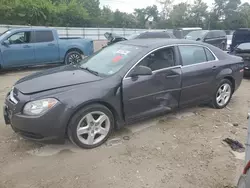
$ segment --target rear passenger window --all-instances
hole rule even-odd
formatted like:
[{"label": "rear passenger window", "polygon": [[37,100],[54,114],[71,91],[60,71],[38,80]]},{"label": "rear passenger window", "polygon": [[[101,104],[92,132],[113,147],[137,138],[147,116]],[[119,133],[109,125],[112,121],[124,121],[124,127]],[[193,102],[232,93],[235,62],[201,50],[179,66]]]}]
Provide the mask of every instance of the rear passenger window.
[{"label": "rear passenger window", "polygon": [[206,48],[204,48],[206,53],[207,59],[207,61],[211,61],[215,60],[215,58],[213,54]]},{"label": "rear passenger window", "polygon": [[200,63],[208,61],[203,47],[195,46],[179,46],[179,48],[182,60],[183,66],[191,65]]},{"label": "rear passenger window", "polygon": [[40,42],[50,42],[54,40],[52,31],[35,31],[35,42],[39,43]]}]

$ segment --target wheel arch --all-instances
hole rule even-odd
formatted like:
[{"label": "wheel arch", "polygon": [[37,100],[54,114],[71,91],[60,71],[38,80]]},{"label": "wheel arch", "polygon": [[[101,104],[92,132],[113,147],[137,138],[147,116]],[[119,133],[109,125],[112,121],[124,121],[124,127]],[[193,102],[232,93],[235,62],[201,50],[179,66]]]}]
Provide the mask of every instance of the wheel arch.
[{"label": "wheel arch", "polygon": [[235,89],[235,84],[236,86],[235,79],[233,77],[233,73],[232,69],[228,68],[221,70],[216,77],[216,78],[219,82],[221,79],[225,79],[229,80],[232,84],[233,90],[234,93]]},{"label": "wheel arch", "polygon": [[223,78],[229,80],[232,84],[232,89],[233,89],[232,93],[234,93],[235,89],[235,79],[231,76],[226,76]]},{"label": "wheel arch", "polygon": [[65,54],[65,58],[67,54],[73,51],[77,51],[78,52],[82,55],[84,55],[84,52],[80,49],[76,47],[71,47],[73,48],[68,49]]},{"label": "wheel arch", "polygon": [[117,128],[118,128],[118,122],[117,124],[119,117],[118,113],[115,109],[110,103],[104,101],[98,100],[93,100],[95,101],[91,101],[84,103],[83,103],[77,106],[72,112],[67,122],[65,130],[65,135],[67,135],[67,130],[70,122],[74,115],[79,111],[85,107],[90,105],[97,104],[102,105],[109,109],[111,112],[113,116],[115,124],[114,127]]}]

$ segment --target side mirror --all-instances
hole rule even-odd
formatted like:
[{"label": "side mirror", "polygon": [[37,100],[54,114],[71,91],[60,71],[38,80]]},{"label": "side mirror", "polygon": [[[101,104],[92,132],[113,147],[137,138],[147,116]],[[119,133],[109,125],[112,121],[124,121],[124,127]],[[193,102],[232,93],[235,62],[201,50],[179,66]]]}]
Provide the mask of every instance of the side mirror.
[{"label": "side mirror", "polygon": [[143,66],[137,66],[137,68],[136,66],[130,75],[132,77],[138,76],[141,75],[152,75],[152,71],[149,67]]},{"label": "side mirror", "polygon": [[196,41],[200,41],[201,39],[202,38],[197,38]]},{"label": "side mirror", "polygon": [[6,40],[2,42],[2,45],[7,46],[11,45],[10,44],[8,40]]}]

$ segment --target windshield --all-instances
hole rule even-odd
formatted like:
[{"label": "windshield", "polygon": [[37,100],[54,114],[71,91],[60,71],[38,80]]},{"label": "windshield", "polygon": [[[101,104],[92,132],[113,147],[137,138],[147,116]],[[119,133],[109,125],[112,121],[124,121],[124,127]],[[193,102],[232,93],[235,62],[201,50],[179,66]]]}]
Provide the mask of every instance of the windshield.
[{"label": "windshield", "polygon": [[10,31],[11,30],[6,30],[6,31],[0,34],[0,36],[1,36],[6,33]]},{"label": "windshield", "polygon": [[10,32],[10,30],[8,30],[0,34],[0,41],[3,37],[4,39],[5,34],[11,33]]},{"label": "windshield", "polygon": [[195,40],[199,38],[201,39],[207,32],[206,30],[203,30],[199,31],[193,31],[187,34],[185,38],[186,39]]},{"label": "windshield", "polygon": [[108,76],[114,74],[120,70],[124,65],[142,50],[142,47],[135,46],[129,45],[118,44],[114,44],[101,50],[97,53],[96,54],[85,59],[80,62],[80,67],[96,73],[97,74],[101,76]]}]

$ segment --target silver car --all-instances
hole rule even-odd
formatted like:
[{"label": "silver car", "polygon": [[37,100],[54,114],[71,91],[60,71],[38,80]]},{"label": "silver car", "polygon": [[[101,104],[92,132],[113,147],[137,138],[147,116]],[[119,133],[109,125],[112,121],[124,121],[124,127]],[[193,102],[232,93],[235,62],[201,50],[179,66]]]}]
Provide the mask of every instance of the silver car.
[{"label": "silver car", "polygon": [[240,178],[238,182],[237,188],[250,188],[250,121],[249,116],[250,118],[250,112],[248,115],[249,122],[248,125],[248,134],[246,148],[246,157],[245,162],[246,160],[246,165],[243,171],[243,173]]}]

